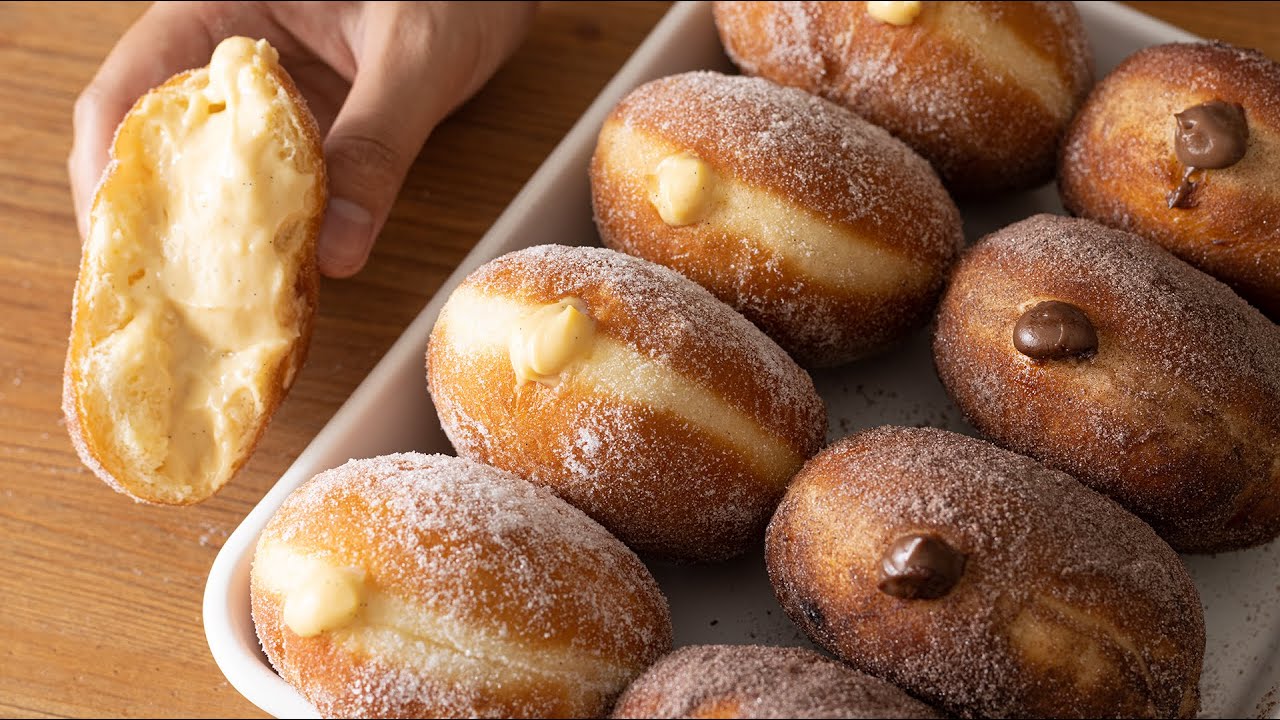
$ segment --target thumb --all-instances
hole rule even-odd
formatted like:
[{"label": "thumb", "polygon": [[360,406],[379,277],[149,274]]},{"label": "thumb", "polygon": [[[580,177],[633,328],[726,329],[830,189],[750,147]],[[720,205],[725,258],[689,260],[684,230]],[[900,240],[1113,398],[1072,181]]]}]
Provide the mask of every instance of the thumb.
[{"label": "thumb", "polygon": [[319,270],[329,277],[349,277],[363,268],[376,237],[385,222],[406,175],[426,139],[444,113],[423,86],[421,67],[413,65],[421,49],[383,45],[373,57],[362,59],[349,94],[326,139],[324,148],[328,169],[330,199],[318,243]]}]

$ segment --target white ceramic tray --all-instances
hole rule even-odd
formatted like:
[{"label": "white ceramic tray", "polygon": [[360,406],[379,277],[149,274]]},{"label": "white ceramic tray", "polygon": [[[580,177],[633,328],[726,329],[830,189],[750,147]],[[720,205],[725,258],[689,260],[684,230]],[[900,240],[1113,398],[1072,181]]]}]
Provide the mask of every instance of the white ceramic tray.
[{"label": "white ceramic tray", "polygon": [[[516,249],[544,243],[597,244],[591,215],[587,169],[598,128],[613,105],[632,88],[657,77],[700,68],[731,70],[717,39],[708,3],[680,3],[667,14],[402,336],[285,474],[227,540],[211,568],[203,605],[206,635],[215,660],[235,688],[264,711],[280,717],[315,717],[317,712],[273,671],[259,648],[250,616],[248,574],[254,541],[273,512],[293,489],[316,473],[355,458],[409,450],[452,453],[427,394],[423,358],[429,333],[445,297],[469,272],[490,259]],[[1280,550],[1268,547],[1245,552],[1187,558],[1206,609],[1208,643],[1202,687],[1205,717],[1275,717],[1280,628]],[[650,564],[671,603],[676,644],[723,643],[809,644],[775,602],[759,551],[727,564],[679,568]],[[830,411],[831,440],[879,424],[932,425],[972,433],[937,382],[924,332],[902,347],[884,356],[814,376]],[[1154,44],[1195,38],[1190,34],[1114,3],[1079,3],[1102,75],[1134,50]],[[988,205],[963,207],[969,240],[1038,211],[1063,212],[1051,186]]]}]

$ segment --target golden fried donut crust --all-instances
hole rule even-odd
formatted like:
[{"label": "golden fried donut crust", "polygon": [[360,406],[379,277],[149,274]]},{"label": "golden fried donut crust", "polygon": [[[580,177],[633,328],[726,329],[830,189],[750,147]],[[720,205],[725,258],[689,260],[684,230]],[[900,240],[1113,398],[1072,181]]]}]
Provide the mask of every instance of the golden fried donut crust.
[{"label": "golden fried donut crust", "polygon": [[834,100],[901,138],[934,164],[947,187],[958,196],[979,196],[1041,184],[1051,177],[1061,134],[1092,83],[1093,63],[1080,17],[1070,2],[966,2],[926,3],[913,23],[899,28],[873,19],[862,2],[720,2],[714,4],[715,21],[728,55],[746,74],[757,75]]},{"label": "golden fried donut crust", "polygon": [[[1215,552],[1264,543],[1280,533],[1280,378],[1280,329],[1225,286],[1141,237],[1085,220],[1041,215],[1014,224],[984,238],[961,257],[941,303],[934,342],[935,364],[945,387],[973,425],[998,444],[1032,456],[1110,496],[1152,524],[1165,540],[1183,552]],[[1099,336],[1097,353],[1084,359],[1036,361],[1015,350],[1012,330],[1024,309],[1046,299],[1074,304],[1089,317]]]},{"label": "golden fried donut crust", "polygon": [[[1193,265],[1222,280],[1274,320],[1280,319],[1280,64],[1257,52],[1219,43],[1181,43],[1151,47],[1132,54],[1098,84],[1069,128],[1059,163],[1059,187],[1064,205],[1073,213],[1150,238]],[[1189,199],[1190,207],[1169,208],[1166,197],[1180,183],[1184,170],[1174,153],[1174,113],[1214,99],[1243,106],[1249,131],[1247,151],[1240,161],[1226,168],[1206,170]]]},{"label": "golden fried donut crust", "polygon": [[[328,197],[327,174],[318,124],[288,72],[276,62],[263,67],[278,94],[271,106],[270,128],[294,153],[287,162],[316,178],[307,199],[310,212],[282,230],[281,246],[297,245],[296,255],[288,259],[293,276],[291,315],[286,319],[298,332],[286,356],[273,368],[261,369],[269,374],[268,391],[248,434],[240,439],[241,451],[222,477],[213,479],[202,487],[183,489],[178,482],[147,483],[132,474],[129,463],[111,453],[111,437],[119,428],[94,421],[84,404],[88,386],[103,379],[86,376],[83,361],[104,333],[117,329],[109,313],[93,305],[88,296],[94,283],[101,281],[101,248],[87,247],[82,255],[72,307],[71,329],[63,375],[62,408],[71,441],[82,463],[112,489],[145,504],[188,505],[204,501],[220,490],[246,463],[265,432],[269,422],[305,362],[313,330],[319,290],[316,244]],[[123,151],[152,131],[148,107],[184,105],[208,84],[208,66],[177,74],[139,98],[120,123],[113,138],[108,162],[94,194],[90,210],[91,226],[115,220],[108,212],[124,215],[136,211],[129,174],[161,160]],[[141,240],[128,237],[123,244]]]},{"label": "golden fried donut crust", "polygon": [[[596,222],[605,245],[677,269],[747,316],[802,364],[811,367],[837,365],[877,351],[924,323],[935,304],[946,272],[964,240],[959,212],[928,163],[886,132],[831,102],[763,80],[702,71],[664,78],[639,87],[620,102],[603,125],[591,167],[592,193]],[[668,226],[651,203],[646,180],[655,167],[632,167],[638,156],[650,160],[679,153],[691,153],[714,168],[721,184],[738,184],[762,193],[776,207],[744,206],[727,201],[703,221],[680,227]],[[806,253],[826,255],[828,262],[840,262],[838,246],[827,251],[824,242],[850,245],[858,253],[854,279],[817,278],[805,267]],[[794,222],[827,226],[836,236],[831,241],[819,241]]]},{"label": "golden fried donut crust", "polygon": [[[444,430],[460,455],[486,462],[548,487],[595,518],[638,551],[686,560],[711,560],[734,556],[756,542],[793,472],[822,445],[826,427],[825,408],[808,374],[747,320],[694,283],[665,267],[603,248],[540,246],[505,255],[479,268],[453,293],[433,331],[427,354],[428,385]],[[582,300],[601,340],[622,348],[635,359],[637,376],[611,377],[608,385],[633,387],[642,395],[652,379],[676,378],[704,395],[659,405],[618,397],[571,373],[552,387],[534,382],[517,386],[505,344],[485,352],[458,346],[477,318],[467,316],[467,303],[510,304],[531,308],[571,297]],[[745,418],[745,429],[772,443],[775,453],[747,447],[697,416],[705,410],[715,418]]]},{"label": "golden fried donut crust", "polygon": [[[260,535],[250,579],[254,623],[263,648],[275,668],[327,717],[464,717],[600,716],[629,681],[671,647],[671,625],[666,601],[642,561],[599,525],[546,490],[494,468],[454,457],[408,453],[351,462],[316,476],[288,497]],[[405,614],[373,623],[358,616],[352,625],[310,637],[297,636],[282,620],[283,595],[264,557],[283,548],[292,557],[314,558],[363,572],[366,601],[374,594],[406,604]]]},{"label": "golden fried donut crust", "polygon": [[941,714],[887,682],[865,674],[806,648],[745,645],[711,645],[681,647],[659,660],[628,687],[613,709],[613,718],[942,718]]},{"label": "golden fried donut crust", "polygon": [[[884,678],[945,711],[965,717],[1193,717],[1198,705],[1198,684],[1204,648],[1204,623],[1197,592],[1178,556],[1140,520],[1065,474],[979,440],[937,429],[881,427],[840,440],[809,461],[789,489],[769,527],[766,544],[769,573],[783,608],[814,640],[859,669]],[[902,599],[877,589],[885,550],[900,536],[933,533],[965,556],[963,572],[947,593],[936,599]]]}]

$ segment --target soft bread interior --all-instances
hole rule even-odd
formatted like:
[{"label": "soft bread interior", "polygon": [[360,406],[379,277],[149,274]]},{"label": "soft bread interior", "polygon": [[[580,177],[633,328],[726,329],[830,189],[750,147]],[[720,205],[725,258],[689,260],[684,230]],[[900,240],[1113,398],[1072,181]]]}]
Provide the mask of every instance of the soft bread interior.
[{"label": "soft bread interior", "polygon": [[96,194],[77,289],[67,375],[67,415],[82,459],[111,485],[143,501],[186,504],[207,498],[227,481],[247,458],[302,360],[315,303],[315,235],[324,204],[324,172],[314,122],[279,66],[277,52],[265,42],[233,37],[219,44],[208,67],[180,75],[140,99],[118,129],[110,165]]}]

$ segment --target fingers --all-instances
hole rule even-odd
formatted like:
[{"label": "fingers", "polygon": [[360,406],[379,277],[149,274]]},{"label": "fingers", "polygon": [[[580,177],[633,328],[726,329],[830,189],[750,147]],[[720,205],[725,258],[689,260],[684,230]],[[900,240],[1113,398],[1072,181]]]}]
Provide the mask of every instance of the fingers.
[{"label": "fingers", "polygon": [[407,173],[428,135],[446,114],[476,91],[513,49],[522,36],[529,17],[529,10],[452,3],[370,5],[364,16],[359,37],[353,39],[358,68],[352,88],[325,142],[331,198],[319,241],[320,272],[333,277],[347,277],[361,270],[385,221]]},{"label": "fingers", "polygon": [[82,237],[87,235],[89,211],[93,193],[108,159],[109,147],[116,127],[137,99],[149,90],[177,72],[206,64],[213,47],[210,36],[198,16],[188,8],[160,3],[153,6],[127,31],[108,56],[91,82],[76,100],[73,118],[74,141],[67,164],[78,226]]}]

